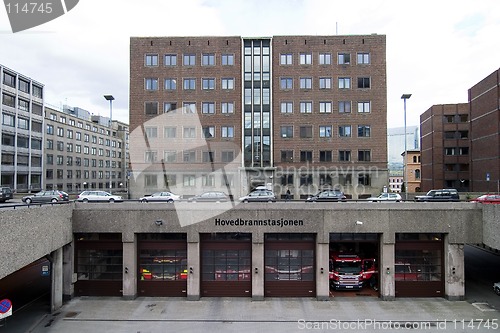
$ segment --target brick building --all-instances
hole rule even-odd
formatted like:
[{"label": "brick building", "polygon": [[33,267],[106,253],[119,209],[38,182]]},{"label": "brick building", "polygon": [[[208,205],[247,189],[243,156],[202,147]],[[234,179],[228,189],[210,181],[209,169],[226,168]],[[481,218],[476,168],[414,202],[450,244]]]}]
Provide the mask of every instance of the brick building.
[{"label": "brick building", "polygon": [[[340,188],[353,199],[377,194],[388,184],[387,157],[386,47],[384,35],[359,36],[275,36],[271,38],[211,37],[131,37],[130,58],[130,110],[132,190],[137,195],[168,187],[175,191],[188,195],[234,183],[242,184],[233,194],[240,195],[259,185],[269,185],[280,196],[290,189],[295,199],[302,198],[323,188]],[[212,178],[210,171],[223,169],[232,162],[238,165]]]}]

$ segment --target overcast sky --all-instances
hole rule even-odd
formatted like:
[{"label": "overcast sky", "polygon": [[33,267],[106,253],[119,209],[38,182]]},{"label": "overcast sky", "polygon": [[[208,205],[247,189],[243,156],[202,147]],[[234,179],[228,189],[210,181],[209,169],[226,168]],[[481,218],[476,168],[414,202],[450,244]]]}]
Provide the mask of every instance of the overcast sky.
[{"label": "overcast sky", "polygon": [[404,123],[402,93],[411,93],[412,97],[407,103],[407,125],[419,125],[419,115],[435,104],[460,103],[467,102],[468,89],[500,67],[500,0],[450,0],[388,1],[366,0],[348,1],[326,0],[186,0],[178,1],[156,0],[80,0],[77,6],[66,14],[52,21],[24,32],[12,34],[5,8],[0,9],[0,63],[45,85],[45,102],[57,106],[67,104],[83,108],[95,114],[109,116],[109,104],[103,97],[104,93],[114,95],[113,118],[128,123],[129,81],[129,37],[134,36],[221,36],[268,37],[275,35],[354,35],[375,33],[386,35],[387,45],[388,127],[402,127]]}]

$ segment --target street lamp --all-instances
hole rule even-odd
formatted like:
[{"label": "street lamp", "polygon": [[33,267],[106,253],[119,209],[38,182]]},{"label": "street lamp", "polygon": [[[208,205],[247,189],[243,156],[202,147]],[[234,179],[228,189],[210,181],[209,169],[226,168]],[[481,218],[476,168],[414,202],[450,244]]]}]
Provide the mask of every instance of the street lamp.
[{"label": "street lamp", "polygon": [[408,199],[408,193],[407,174],[407,139],[406,118],[406,100],[410,98],[412,94],[403,94],[400,98],[404,100],[404,169],[403,169],[405,196],[405,201],[409,200]]},{"label": "street lamp", "polygon": [[110,161],[109,159],[110,165],[109,186],[109,190],[111,193],[112,185],[112,151],[111,153],[112,147],[111,141],[112,139],[112,102],[115,98],[111,95],[104,95],[104,98],[109,101],[110,107],[110,118],[109,122],[110,136],[109,140],[110,144],[109,148],[110,150]]}]

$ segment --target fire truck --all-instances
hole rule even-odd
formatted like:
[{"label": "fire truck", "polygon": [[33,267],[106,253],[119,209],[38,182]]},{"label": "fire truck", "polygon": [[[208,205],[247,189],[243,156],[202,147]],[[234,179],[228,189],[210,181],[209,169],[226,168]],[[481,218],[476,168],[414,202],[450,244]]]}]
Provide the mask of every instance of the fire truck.
[{"label": "fire truck", "polygon": [[369,283],[372,287],[376,288],[376,275],[378,272],[375,263],[375,259],[361,259],[357,254],[333,253],[330,255],[329,274],[330,286],[336,290],[360,290],[364,285]]}]

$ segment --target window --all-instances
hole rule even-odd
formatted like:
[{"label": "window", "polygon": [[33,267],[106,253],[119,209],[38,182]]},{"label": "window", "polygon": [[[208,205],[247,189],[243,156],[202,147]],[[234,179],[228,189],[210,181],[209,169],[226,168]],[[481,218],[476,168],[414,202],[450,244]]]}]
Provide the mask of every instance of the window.
[{"label": "window", "polygon": [[343,162],[347,162],[351,161],[351,151],[349,150],[339,150],[339,161]]},{"label": "window", "polygon": [[360,64],[370,64],[370,53],[358,53],[357,56],[357,63]]},{"label": "window", "polygon": [[59,165],[63,165],[64,163],[64,157],[61,155],[57,155],[56,164]]},{"label": "window", "polygon": [[222,54],[221,61],[222,66],[230,66],[234,65],[234,55],[232,54]]},{"label": "window", "polygon": [[215,66],[215,55],[213,54],[202,54],[202,66]]},{"label": "window", "polygon": [[[46,142],[46,148],[49,150],[53,150],[54,145],[53,140],[48,139]],[[4,144],[6,143],[1,142]]]},{"label": "window", "polygon": [[282,138],[293,138],[293,126],[289,125],[285,125],[287,126],[281,126],[280,129],[280,134]]},{"label": "window", "polygon": [[72,139],[73,137],[73,130],[69,129],[67,131],[67,137],[68,139]]},{"label": "window", "polygon": [[339,113],[350,113],[351,111],[351,102],[349,101],[339,101],[338,104],[339,109]]},{"label": "window", "polygon": [[223,114],[234,113],[234,103],[232,102],[224,102],[222,103],[221,104],[221,111]]},{"label": "window", "polygon": [[358,176],[358,184],[361,185],[367,186],[371,186],[371,180],[370,175],[365,174],[361,174],[359,175]]},{"label": "window", "polygon": [[166,78],[165,81],[164,86],[165,90],[176,90],[176,82],[177,80],[173,78]]},{"label": "window", "polygon": [[187,78],[183,79],[183,89],[186,90],[195,90],[196,86],[196,79],[192,78]]},{"label": "window", "polygon": [[280,65],[292,65],[293,62],[292,61],[293,57],[292,54],[286,53],[288,54],[280,54]]},{"label": "window", "polygon": [[371,161],[371,151],[369,150],[358,150],[358,161],[363,162],[361,161],[367,162]]},{"label": "window", "polygon": [[370,78],[368,77],[358,77],[358,88],[364,89],[366,88],[370,88]]},{"label": "window", "polygon": [[293,162],[293,150],[282,150],[281,153],[281,162],[289,163]]},{"label": "window", "polygon": [[339,89],[350,89],[351,81],[350,83],[351,79],[348,77],[340,77],[338,80],[339,85]]},{"label": "window", "polygon": [[164,158],[165,162],[169,163],[173,163],[177,161],[176,160],[177,155],[176,151],[165,151],[164,154]]},{"label": "window", "polygon": [[331,65],[331,54],[329,53],[319,53],[319,64],[322,65]]},{"label": "window", "polygon": [[66,151],[69,152],[73,152],[73,143],[67,143],[66,146]]},{"label": "window", "polygon": [[331,113],[332,111],[332,103],[330,102],[320,102],[319,105],[319,112],[322,113]]},{"label": "window", "polygon": [[300,129],[300,138],[312,138],[312,126],[301,126]]},{"label": "window", "polygon": [[332,160],[332,151],[320,151],[320,162],[331,162]]},{"label": "window", "polygon": [[183,113],[188,114],[196,114],[196,103],[194,102],[184,102],[183,105]]},{"label": "window", "polygon": [[27,137],[19,136],[17,138],[17,146],[20,148],[29,148],[29,139]]},{"label": "window", "polygon": [[158,136],[158,128],[156,127],[145,127],[145,130],[146,138],[150,139],[159,137]]},{"label": "window", "polygon": [[343,126],[339,126],[339,137],[351,137],[351,126],[349,125],[341,125]]},{"label": "window", "polygon": [[202,176],[202,186],[207,187],[214,187],[215,185],[215,179],[214,175],[209,175],[205,174],[203,175]]},{"label": "window", "polygon": [[232,151],[223,151],[222,150],[221,157],[222,162],[232,162],[234,159],[234,152]]},{"label": "window", "polygon": [[177,108],[177,103],[173,102],[165,102],[164,105],[164,113],[171,112],[175,111]]},{"label": "window", "polygon": [[154,115],[158,114],[158,102],[146,102],[145,105],[145,114],[148,115]]},{"label": "window", "polygon": [[330,78],[319,78],[319,89],[331,89],[332,87],[332,79]]},{"label": "window", "polygon": [[193,127],[187,127],[183,128],[183,138],[196,138],[195,128]]},{"label": "window", "polygon": [[214,90],[215,88],[215,79],[213,78],[203,78],[202,81],[202,89],[205,90]]},{"label": "window", "polygon": [[202,105],[202,113],[205,114],[214,114],[215,112],[215,103],[213,102],[203,102]]},{"label": "window", "polygon": [[183,162],[195,162],[196,158],[196,156],[195,151],[191,150],[188,150],[183,152]]},{"label": "window", "polygon": [[43,88],[36,85],[33,85],[33,95],[34,97],[43,98]]},{"label": "window", "polygon": [[146,78],[145,81],[145,89],[148,90],[158,90],[158,79],[156,78]]},{"label": "window", "polygon": [[300,153],[300,161],[303,162],[312,162],[312,151],[310,150],[301,150]]},{"label": "window", "polygon": [[32,103],[32,113],[36,115],[42,115],[42,106],[40,104]]},{"label": "window", "polygon": [[202,134],[204,138],[214,138],[215,136],[215,126],[204,126],[202,129]]},{"label": "window", "polygon": [[300,175],[300,186],[305,186],[312,185],[313,183],[313,179],[312,174],[304,174]]},{"label": "window", "polygon": [[145,160],[143,160],[147,163],[152,163],[157,161],[157,151],[146,151],[145,154]]},{"label": "window", "polygon": [[15,74],[7,73],[9,72],[4,71],[3,82],[3,84],[7,85],[13,88],[16,88],[16,81]]},{"label": "window", "polygon": [[234,78],[223,78],[222,81],[222,89],[225,90],[230,90],[234,89]]},{"label": "window", "polygon": [[148,66],[158,66],[158,55],[156,54],[146,54],[145,57],[145,65]]},{"label": "window", "polygon": [[341,65],[345,65],[350,64],[350,54],[348,53],[339,53],[338,56],[338,64]]},{"label": "window", "polygon": [[18,122],[17,127],[20,129],[24,129],[29,130],[29,120],[24,118],[18,117]]},{"label": "window", "polygon": [[293,89],[293,79],[291,78],[281,78],[280,81],[280,87],[282,90],[286,90]]},{"label": "window", "polygon": [[312,63],[312,54],[310,53],[300,53],[300,64],[303,65],[311,65]]},{"label": "window", "polygon": [[2,104],[13,108],[15,107],[15,97],[11,95],[3,93],[2,98],[3,96]]},{"label": "window", "polygon": [[281,113],[293,113],[293,102],[281,102],[281,108],[280,106]]},{"label": "window", "polygon": [[18,99],[18,109],[22,111],[29,112],[29,101],[19,98]]},{"label": "window", "polygon": [[196,62],[195,54],[184,54],[183,57],[183,65],[186,66],[195,66]]},{"label": "window", "polygon": [[232,126],[222,126],[221,129],[221,136],[224,138],[233,138],[234,136],[234,127]]},{"label": "window", "polygon": [[167,66],[176,66],[177,64],[177,55],[175,54],[166,54],[164,58],[164,65]]},{"label": "window", "polygon": [[300,102],[300,113],[312,113],[312,102]]},{"label": "window", "polygon": [[[15,126],[15,117],[16,116],[4,113],[2,115],[2,124],[6,126],[10,126],[13,127]],[[53,134],[54,132],[53,125],[47,125],[47,134]],[[51,133],[49,133],[49,126],[50,126],[51,130]]]},{"label": "window", "polygon": [[312,89],[312,78],[300,78],[300,89]]},{"label": "window", "polygon": [[370,137],[371,135],[371,129],[369,125],[358,125],[358,137]]},{"label": "window", "polygon": [[319,137],[322,138],[328,138],[332,137],[332,126],[319,126]]},{"label": "window", "polygon": [[203,151],[202,154],[202,161],[205,163],[209,162],[213,163],[214,161],[214,152],[210,151]]},{"label": "window", "polygon": [[46,164],[51,165],[53,165],[53,155],[51,154],[47,154],[46,158],[47,156]]},{"label": "window", "polygon": [[358,102],[358,113],[369,113],[370,111],[370,102],[368,101],[361,101],[363,102]]}]

